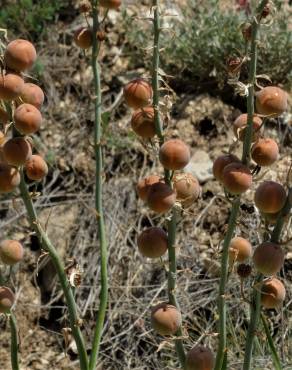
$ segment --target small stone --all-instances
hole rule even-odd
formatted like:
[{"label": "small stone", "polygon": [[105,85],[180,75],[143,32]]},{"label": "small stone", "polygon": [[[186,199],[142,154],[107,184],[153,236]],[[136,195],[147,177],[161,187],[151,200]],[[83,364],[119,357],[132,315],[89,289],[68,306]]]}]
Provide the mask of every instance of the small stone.
[{"label": "small stone", "polygon": [[213,179],[213,173],[212,169],[213,167],[213,163],[208,154],[208,153],[202,150],[198,150],[192,157],[189,163],[185,168],[184,171],[190,173],[196,177],[200,183],[203,183],[209,180]]}]

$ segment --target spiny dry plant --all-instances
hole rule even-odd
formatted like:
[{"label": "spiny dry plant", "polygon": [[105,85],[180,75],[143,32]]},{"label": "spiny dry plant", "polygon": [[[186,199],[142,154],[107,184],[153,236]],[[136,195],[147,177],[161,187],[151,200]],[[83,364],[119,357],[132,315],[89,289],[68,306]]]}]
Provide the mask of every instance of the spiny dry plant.
[{"label": "spiny dry plant", "polygon": [[[285,244],[291,219],[292,188],[291,188],[292,169],[287,167],[287,178],[269,178],[269,167],[278,161],[282,148],[275,137],[268,137],[269,123],[274,123],[287,110],[287,93],[281,87],[274,86],[267,75],[257,75],[257,56],[262,50],[260,31],[267,32],[273,24],[275,9],[271,0],[257,1],[247,12],[249,19],[239,30],[247,43],[239,58],[238,53],[227,60],[228,82],[247,101],[247,111],[236,118],[233,125],[234,139],[228,153],[223,153],[213,162],[213,175],[222,186],[225,197],[221,196],[224,210],[230,217],[216,249],[216,257],[221,255],[219,279],[202,279],[194,281],[200,275],[192,270],[193,260],[185,259],[190,266],[180,269],[179,258],[181,256],[188,236],[183,227],[185,219],[192,217],[191,207],[196,207],[203,194],[198,179],[186,169],[195,148],[190,148],[168,125],[176,97],[169,82],[174,76],[167,76],[160,61],[164,50],[160,39],[163,32],[171,32],[163,27],[163,20],[168,17],[167,2],[152,0],[148,15],[139,15],[139,21],[148,22],[152,28],[153,41],[151,47],[144,50],[152,56],[152,68],[147,74],[136,73],[135,78],[127,81],[123,89],[124,102],[132,111],[130,127],[149,158],[137,180],[136,191],[139,198],[137,227],[120,229],[119,243],[135,239],[132,243],[142,256],[140,270],[144,263],[153,266],[153,283],[135,289],[146,289],[139,295],[145,306],[138,315],[138,297],[135,305],[131,299],[128,314],[134,311],[136,320],[130,324],[127,316],[118,312],[124,291],[130,289],[121,285],[122,293],[115,303],[109,299],[109,287],[117,287],[119,282],[109,280],[108,257],[112,248],[119,248],[110,237],[115,226],[109,220],[119,209],[115,208],[105,215],[106,203],[114,204],[117,196],[121,196],[113,185],[111,203],[105,198],[105,183],[104,152],[106,150],[105,130],[108,127],[109,113],[102,108],[102,68],[100,60],[106,35],[107,14],[120,8],[121,0],[92,0],[79,5],[87,26],[76,29],[73,37],[77,47],[84,51],[84,57],[93,75],[91,96],[88,96],[88,103],[94,107],[94,137],[92,146],[95,158],[95,207],[86,206],[82,212],[84,233],[97,229],[98,239],[94,246],[99,257],[90,266],[93,266],[91,273],[95,280],[88,285],[97,307],[93,314],[93,335],[85,318],[90,297],[84,297],[79,289],[82,287],[82,269],[79,267],[92,257],[79,251],[70,265],[64,262],[46,232],[50,218],[44,224],[37,213],[35,205],[39,197],[37,184],[45,179],[50,169],[42,156],[38,154],[35,137],[42,124],[41,108],[45,98],[42,90],[28,74],[38,57],[34,45],[27,40],[17,39],[8,43],[6,32],[1,40],[0,120],[3,130],[0,132],[0,192],[12,201],[20,194],[26,210],[31,229],[38,238],[42,251],[37,263],[48,257],[52,260],[65,301],[65,313],[70,324],[63,328],[64,349],[66,352],[72,337],[76,345],[80,370],[94,370],[101,367],[123,369],[127,365],[119,363],[119,354],[114,354],[115,348],[123,348],[124,337],[131,336],[131,330],[144,330],[139,339],[144,338],[143,349],[149,358],[145,365],[143,359],[133,365],[128,361],[127,369],[134,366],[157,368],[157,361],[161,360],[160,368],[185,370],[235,370],[233,356],[239,353],[235,369],[259,369],[253,358],[255,342],[265,360],[269,355],[259,334],[262,328],[267,341],[274,369],[284,369],[284,362],[270,329],[270,321],[266,310],[280,310],[285,299],[285,279],[280,274],[285,259]],[[19,351],[18,329],[14,313],[16,299],[12,280],[17,264],[23,260],[24,250],[20,241],[7,238],[0,242],[0,313],[8,318],[11,330],[11,365],[13,370],[19,370]],[[251,239],[240,212],[252,193],[252,205],[258,212],[260,222],[257,222]],[[244,309],[250,309],[244,324],[233,325],[235,315],[232,302],[237,289]],[[136,357],[143,357],[134,338],[129,340]],[[192,222],[197,233],[202,215]],[[145,329],[143,317],[147,316],[152,330]],[[217,293],[217,312],[214,315],[212,303]],[[235,274],[236,286],[231,289],[229,284]],[[131,215],[123,216],[129,224],[134,222]],[[160,163],[153,173],[150,163]],[[195,301],[187,313],[186,302]],[[207,292],[208,299],[200,299],[202,292]],[[83,301],[82,311],[76,301],[81,298]],[[244,335],[245,344],[235,338]],[[100,356],[100,345],[107,347]],[[90,349],[87,343],[90,336],[92,339]],[[243,79],[248,69],[248,80]],[[208,206],[201,213],[208,213]],[[155,340],[149,334],[153,330]],[[115,344],[121,339],[121,347]]]}]

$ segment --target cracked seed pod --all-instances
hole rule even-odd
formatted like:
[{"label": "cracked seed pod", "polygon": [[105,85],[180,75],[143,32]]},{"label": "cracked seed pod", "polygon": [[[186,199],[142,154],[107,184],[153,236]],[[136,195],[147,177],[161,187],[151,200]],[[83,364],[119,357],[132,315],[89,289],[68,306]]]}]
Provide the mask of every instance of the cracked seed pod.
[{"label": "cracked seed pod", "polygon": [[181,314],[176,307],[165,302],[163,302],[153,307],[151,313],[151,323],[152,327],[158,334],[163,335],[174,335],[178,330],[181,326],[182,320]]},{"label": "cracked seed pod", "polygon": [[12,101],[18,98],[20,95],[22,91],[24,85],[24,81],[21,76],[17,75],[19,74],[9,72],[5,75],[0,74],[0,99],[4,100],[5,101]]},{"label": "cracked seed pod", "polygon": [[280,184],[273,181],[265,181],[260,184],[256,190],[254,198],[255,204],[260,211],[264,213],[270,213],[274,214],[278,212],[282,209],[285,204],[287,195],[284,187]]},{"label": "cracked seed pod", "polygon": [[201,194],[201,188],[198,181],[192,174],[188,173],[179,173],[174,176],[173,181],[173,187],[176,193],[176,196],[178,203],[179,201],[184,208],[191,206],[200,196]]},{"label": "cracked seed pod", "polygon": [[252,158],[257,165],[262,166],[271,166],[278,159],[279,153],[279,149],[277,143],[272,139],[266,138],[268,139],[260,139],[252,146],[251,150],[251,154]]},{"label": "cracked seed pod", "polygon": [[12,192],[20,183],[20,175],[17,169],[16,168],[5,163],[0,163],[0,193],[5,193]]},{"label": "cracked seed pod", "polygon": [[151,227],[141,232],[137,239],[138,248],[142,255],[149,258],[158,258],[165,254],[167,250],[168,246],[168,238],[166,232],[162,228],[158,227]]},{"label": "cracked seed pod", "polygon": [[243,262],[244,262],[252,256],[252,247],[250,243],[247,239],[240,237],[236,237],[231,240],[229,247],[229,259],[231,263],[238,262],[242,263]]},{"label": "cracked seed pod", "polygon": [[145,202],[147,201],[148,193],[151,186],[152,185],[158,182],[164,182],[162,178],[160,176],[156,175],[150,175],[145,178],[142,179],[138,182],[137,187],[136,187],[139,198]]},{"label": "cracked seed pod", "polygon": [[128,83],[124,88],[124,97],[127,105],[132,108],[134,109],[138,109],[143,108],[150,105],[151,102],[153,94],[152,88],[150,84],[142,78],[138,78]]},{"label": "cracked seed pod", "polygon": [[24,85],[20,96],[23,102],[26,103],[30,104],[34,106],[38,109],[40,109],[44,102],[44,94],[41,88],[38,86],[32,83],[25,83]]},{"label": "cracked seed pod", "polygon": [[[242,115],[238,116],[234,122],[233,127],[234,134],[240,141],[244,141],[246,131],[248,116],[247,114],[240,114]],[[253,141],[257,140],[260,134],[259,128],[260,129],[262,122],[262,121],[258,116],[254,115],[253,118],[253,130],[252,141]]]},{"label": "cracked seed pod", "polygon": [[28,135],[32,134],[39,130],[42,122],[42,116],[39,110],[34,106],[30,104],[25,103],[23,104],[22,104],[15,110],[14,115],[14,123],[15,127],[21,134]]},{"label": "cracked seed pod", "polygon": [[85,50],[91,47],[93,42],[93,34],[91,29],[90,28],[82,27],[78,29],[77,29],[74,34],[74,41],[77,46]]},{"label": "cracked seed pod", "polygon": [[14,265],[22,260],[24,252],[23,247],[18,241],[14,240],[5,240],[0,243],[0,257],[3,263],[10,266]]},{"label": "cracked seed pod", "polygon": [[37,56],[35,48],[33,44],[26,40],[20,39],[16,39],[8,44],[4,55],[4,59],[6,66],[13,70],[18,71],[25,71],[31,69],[36,60]]},{"label": "cracked seed pod", "polygon": [[273,86],[268,86],[256,93],[256,109],[259,114],[266,115],[272,117],[277,117],[281,115],[286,111],[288,106],[287,93],[283,90],[277,87]]},{"label": "cracked seed pod", "polygon": [[1,287],[0,288],[0,313],[9,313],[9,312],[13,305],[15,300],[15,297],[13,293],[8,287],[3,286]]},{"label": "cracked seed pod", "polygon": [[281,281],[274,277],[274,278],[268,280],[264,282],[261,288],[261,303],[265,308],[270,309],[274,309],[280,307],[283,303],[285,299],[286,293],[285,287],[284,286]]},{"label": "cracked seed pod", "polygon": [[217,158],[214,162],[213,167],[213,174],[216,180],[220,182],[222,182],[223,175],[223,171],[226,166],[232,163],[241,163],[239,158],[234,155],[230,154],[225,154],[227,155],[222,155]]},{"label": "cracked seed pod", "polygon": [[247,191],[251,187],[252,183],[252,175],[248,167],[240,163],[231,163],[224,168],[222,178],[222,182],[227,191],[233,194],[241,194]]},{"label": "cracked seed pod", "polygon": [[132,116],[131,122],[131,126],[134,132],[139,136],[146,139],[149,139],[154,137],[156,133],[154,118],[154,111],[153,107],[146,107],[135,111]]},{"label": "cracked seed pod", "polygon": [[159,155],[159,159],[162,165],[165,169],[172,170],[180,170],[184,168],[188,164],[190,160],[190,150],[188,146],[182,140],[176,139],[172,139],[165,142],[160,148]]},{"label": "cracked seed pod", "polygon": [[252,269],[251,265],[247,264],[239,264],[237,268],[237,274],[243,279],[247,278],[251,275],[252,271]]},{"label": "cracked seed pod", "polygon": [[215,358],[213,352],[207,347],[200,345],[196,345],[189,351],[186,357],[186,370],[213,370],[215,363]]},{"label": "cracked seed pod", "polygon": [[168,185],[162,182],[157,182],[152,185],[149,189],[147,199],[147,204],[151,210],[152,210],[157,213],[162,214],[167,212],[174,206],[176,199],[176,195],[172,188]]},{"label": "cracked seed pod", "polygon": [[267,241],[259,245],[254,251],[253,260],[255,267],[258,271],[264,275],[269,276],[273,275],[279,272],[283,266],[285,254],[283,250],[280,245]]},{"label": "cracked seed pod", "polygon": [[30,143],[24,138],[22,137],[16,137],[11,139],[10,139],[4,144],[3,149],[3,154],[6,161],[9,165],[12,165],[17,167],[23,165],[26,161],[30,159],[32,155],[32,151]]}]

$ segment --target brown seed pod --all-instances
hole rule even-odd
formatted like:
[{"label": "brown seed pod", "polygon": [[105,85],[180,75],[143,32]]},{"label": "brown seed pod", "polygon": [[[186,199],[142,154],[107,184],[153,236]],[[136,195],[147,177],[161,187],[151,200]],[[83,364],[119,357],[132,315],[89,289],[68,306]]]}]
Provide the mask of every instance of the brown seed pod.
[{"label": "brown seed pod", "polygon": [[285,254],[283,250],[280,245],[267,241],[259,245],[255,250],[253,257],[253,261],[256,269],[261,273],[268,276],[273,275],[279,272],[283,265],[284,261]]},{"label": "brown seed pod", "polygon": [[252,146],[251,151],[251,155],[253,160],[260,166],[269,166],[273,164],[278,158],[279,154],[279,149],[277,143],[272,139],[266,138],[268,139],[260,139]]},{"label": "brown seed pod", "polygon": [[266,213],[276,213],[280,211],[283,207],[286,201],[286,197],[287,197],[285,189],[282,185],[273,181],[265,181],[260,184],[255,193],[254,201],[255,199],[255,204],[260,211]]},{"label": "brown seed pod", "polygon": [[87,13],[91,11],[91,5],[88,1],[84,1],[83,4],[82,2],[79,8],[79,11],[82,13]]},{"label": "brown seed pod", "polygon": [[21,261],[23,257],[24,252],[23,247],[18,241],[14,240],[5,240],[0,243],[0,257],[3,263],[11,266]]},{"label": "brown seed pod", "polygon": [[132,108],[137,109],[143,108],[147,106],[151,103],[151,101],[153,94],[152,88],[150,84],[146,81],[144,79],[138,78],[128,83],[124,88],[124,97],[127,105]]},{"label": "brown seed pod", "polygon": [[42,122],[42,116],[39,110],[34,106],[30,104],[26,103],[22,104],[15,110],[14,115],[14,123],[16,128],[21,134],[28,135],[32,134],[39,130],[40,127]]},{"label": "brown seed pod", "polygon": [[17,169],[16,168],[5,163],[0,163],[0,193],[7,193],[13,191],[20,183],[20,175]]},{"label": "brown seed pod", "polygon": [[131,122],[131,126],[133,130],[135,133],[143,138],[149,139],[154,137],[156,133],[155,128],[154,115],[154,111],[153,107],[146,107],[135,111],[132,116]]},{"label": "brown seed pod", "polygon": [[259,114],[266,115],[272,117],[277,117],[287,110],[288,103],[287,98],[287,93],[283,90],[277,87],[273,86],[268,86],[256,93],[256,109]]},{"label": "brown seed pod", "polygon": [[152,185],[149,189],[147,199],[147,204],[151,210],[155,212],[160,214],[168,212],[174,205],[176,200],[176,195],[172,188],[168,185],[162,182],[157,182]]},{"label": "brown seed pod", "polygon": [[158,182],[163,182],[163,180],[160,176],[156,175],[150,175],[145,178],[140,180],[137,185],[137,192],[140,199],[146,202],[147,200],[149,190],[151,186],[152,185]]},{"label": "brown seed pod", "polygon": [[34,106],[38,109],[40,109],[43,104],[44,100],[44,94],[41,88],[38,86],[32,83],[25,83],[24,85],[20,96],[23,102],[26,103],[30,104]]},{"label": "brown seed pod", "polygon": [[226,166],[232,163],[241,163],[239,158],[234,155],[230,154],[225,154],[227,155],[222,155],[217,158],[214,162],[213,167],[213,174],[216,180],[217,180],[220,182],[222,182],[223,175],[223,171]]},{"label": "brown seed pod", "polygon": [[244,279],[250,276],[252,272],[252,268],[251,265],[247,264],[239,264],[237,268],[237,274],[243,279]]},{"label": "brown seed pod", "polygon": [[196,345],[189,351],[186,357],[186,370],[213,370],[215,363],[215,358],[213,352],[207,347],[200,345]]},{"label": "brown seed pod", "polygon": [[107,9],[118,9],[120,6],[122,2],[121,0],[100,0],[99,2],[100,6],[101,6]]},{"label": "brown seed pod", "polygon": [[41,156],[37,155],[32,155],[32,156],[25,164],[25,171],[27,176],[30,180],[37,181],[41,181],[48,173],[48,168],[47,164],[43,158]]},{"label": "brown seed pod", "polygon": [[273,309],[277,308],[282,305],[283,301],[285,300],[286,292],[285,288],[281,281],[274,277],[264,282],[261,288],[261,303],[264,307],[269,309]]},{"label": "brown seed pod", "polygon": [[181,140],[177,139],[172,139],[167,141],[160,147],[159,156],[160,161],[164,168],[170,170],[180,170],[184,168],[188,164],[190,160],[190,150],[188,146]]},{"label": "brown seed pod", "polygon": [[167,235],[163,229],[158,227],[150,227],[142,232],[137,238],[137,242],[139,250],[143,256],[150,258],[158,258],[165,254],[167,250],[168,244],[168,240]]},{"label": "brown seed pod", "polygon": [[228,72],[231,73],[235,73],[240,72],[241,67],[242,59],[238,57],[231,57],[227,59],[226,63]]},{"label": "brown seed pod", "polygon": [[[244,141],[246,131],[248,116],[247,114],[240,114],[234,122],[233,126],[233,130],[235,135],[240,141]],[[252,141],[256,141],[259,136],[260,132],[259,130],[261,126],[262,122],[262,121],[258,116],[254,115],[253,118],[253,130]]]},{"label": "brown seed pod", "polygon": [[245,192],[251,187],[252,183],[252,175],[248,167],[242,164],[238,163],[231,163],[224,168],[223,173],[222,182],[227,191],[233,194],[240,194]]},{"label": "brown seed pod", "polygon": [[32,155],[32,151],[31,146],[27,140],[25,138],[21,137],[16,137],[9,140],[4,144],[3,149],[4,158],[8,164],[15,166],[19,166],[23,165],[26,161],[30,159]]},{"label": "brown seed pod", "polygon": [[82,27],[78,29],[77,29],[74,34],[74,41],[77,46],[85,50],[91,47],[93,42],[93,34],[91,29],[90,28]]},{"label": "brown seed pod", "polygon": [[182,322],[182,318],[180,313],[176,307],[165,302],[163,302],[153,307],[151,313],[151,323],[152,327],[158,334],[163,335],[174,335],[178,330],[181,326]]},{"label": "brown seed pod", "polygon": [[9,313],[9,312],[13,305],[15,300],[15,297],[13,293],[8,287],[3,286],[1,287],[0,288],[0,313]]},{"label": "brown seed pod", "polygon": [[236,237],[231,240],[229,247],[229,258],[231,263],[233,263],[236,261],[241,263],[244,262],[252,256],[252,247],[249,241],[241,237]]},{"label": "brown seed pod", "polygon": [[192,174],[188,173],[179,173],[181,174],[176,174],[173,179],[173,187],[176,193],[176,197],[178,202],[180,202],[183,207],[188,207],[192,205],[200,196],[201,194],[201,188],[198,181]]},{"label": "brown seed pod", "polygon": [[0,107],[0,124],[4,125],[3,126],[7,124],[8,123],[10,119],[9,120],[9,115],[5,110]]},{"label": "brown seed pod", "polygon": [[24,85],[24,81],[20,75],[13,73],[7,73],[6,75],[2,75],[0,72],[0,99],[1,99],[5,101],[12,101],[18,98],[20,95],[22,91]]},{"label": "brown seed pod", "polygon": [[13,70],[18,71],[26,71],[32,67],[36,60],[37,56],[35,48],[33,44],[26,40],[21,39],[17,39],[9,43],[5,51],[4,58],[6,66]]}]

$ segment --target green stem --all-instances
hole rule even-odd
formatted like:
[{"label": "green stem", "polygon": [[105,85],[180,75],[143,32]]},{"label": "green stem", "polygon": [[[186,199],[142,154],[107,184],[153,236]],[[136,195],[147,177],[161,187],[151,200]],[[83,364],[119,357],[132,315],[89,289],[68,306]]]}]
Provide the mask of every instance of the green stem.
[{"label": "green stem", "polygon": [[12,370],[19,370],[18,353],[18,334],[16,318],[12,312],[11,311],[9,317],[11,336],[11,362]]},{"label": "green stem", "polygon": [[[97,38],[93,36],[92,61],[93,79],[95,95],[94,104],[95,115],[94,124],[94,139],[96,162],[96,175],[95,198],[95,206],[97,218],[100,247],[101,269],[101,285],[99,310],[97,316],[91,353],[89,367],[90,370],[95,370],[97,361],[105,318],[108,299],[108,283],[107,260],[107,242],[104,218],[102,196],[103,161],[101,140],[102,136],[101,98],[101,84],[100,67],[98,62],[99,44]],[[93,0],[92,3],[93,29],[93,35],[96,35],[99,29],[98,10],[98,0]]]},{"label": "green stem", "polygon": [[57,273],[65,298],[68,309],[71,330],[77,346],[81,370],[88,370],[88,361],[84,339],[80,329],[79,319],[76,304],[71,287],[66,274],[64,266],[55,248],[40,224],[24,178],[23,170],[20,170],[21,177],[20,188],[21,196],[25,205],[31,226],[38,238],[40,244],[45,251],[47,251],[53,263]]},{"label": "green stem", "polygon": [[273,362],[275,369],[276,370],[282,370],[281,362],[277,353],[277,351],[271,334],[269,329],[267,321],[264,315],[262,314],[261,313],[261,318],[264,328],[267,338],[269,346],[271,351]]},{"label": "green stem", "polygon": [[[153,23],[154,27],[153,64],[152,78],[153,98],[154,117],[155,123],[156,133],[159,139],[160,147],[164,141],[164,135],[159,109],[159,89],[160,85],[159,80],[160,44],[160,34],[161,30],[160,25],[160,21],[159,0],[153,0],[153,4],[154,18]],[[177,301],[175,292],[176,288],[177,272],[176,250],[175,243],[176,237],[177,217],[175,208],[173,208],[171,217],[168,223],[168,257],[169,261],[168,282],[168,293],[169,303],[175,306],[179,309],[179,306]],[[179,338],[175,340],[175,348],[182,368],[185,368],[185,355],[182,338],[183,334],[181,327],[175,335]],[[171,187],[171,172],[165,169],[165,182]]]},{"label": "green stem", "polygon": [[236,220],[239,212],[240,204],[240,197],[236,197],[233,202],[229,219],[227,232],[226,233],[223,244],[223,248],[221,260],[221,269],[219,291],[218,303],[219,319],[219,341],[216,359],[215,364],[215,370],[221,370],[223,365],[225,354],[227,350],[227,339],[226,316],[226,287],[228,275],[228,267],[229,247],[231,240],[233,236],[236,225]]}]

